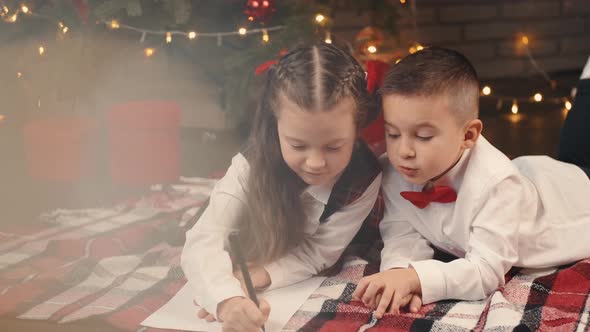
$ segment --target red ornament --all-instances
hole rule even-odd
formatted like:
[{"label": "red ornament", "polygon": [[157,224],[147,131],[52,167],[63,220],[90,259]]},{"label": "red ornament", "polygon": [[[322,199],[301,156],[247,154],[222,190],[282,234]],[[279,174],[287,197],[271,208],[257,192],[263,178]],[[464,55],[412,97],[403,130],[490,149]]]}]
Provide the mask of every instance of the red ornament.
[{"label": "red ornament", "polygon": [[244,12],[248,17],[250,21],[255,20],[264,23],[269,19],[276,10],[271,0],[248,0],[246,4],[246,8]]},{"label": "red ornament", "polygon": [[89,16],[89,5],[87,0],[72,0],[72,3],[75,8],[76,11],[80,20],[83,24],[86,24]]}]

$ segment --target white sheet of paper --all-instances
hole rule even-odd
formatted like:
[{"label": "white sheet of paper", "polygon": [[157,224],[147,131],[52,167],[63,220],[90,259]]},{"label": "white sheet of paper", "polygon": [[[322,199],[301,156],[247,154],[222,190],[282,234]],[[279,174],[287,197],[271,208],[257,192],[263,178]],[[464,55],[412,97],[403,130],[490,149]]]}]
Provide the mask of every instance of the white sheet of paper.
[{"label": "white sheet of paper", "polygon": [[[172,299],[143,321],[141,325],[158,328],[174,329],[192,331],[221,331],[221,324],[217,322],[209,323],[204,320],[197,317],[197,311],[194,304],[190,287],[187,283]],[[325,279],[325,277],[315,277],[293,285],[265,292],[259,293],[259,298],[263,298],[269,303],[271,310],[268,320],[265,325],[266,332],[277,332],[281,331],[288,321],[309,297],[321,284]]]}]

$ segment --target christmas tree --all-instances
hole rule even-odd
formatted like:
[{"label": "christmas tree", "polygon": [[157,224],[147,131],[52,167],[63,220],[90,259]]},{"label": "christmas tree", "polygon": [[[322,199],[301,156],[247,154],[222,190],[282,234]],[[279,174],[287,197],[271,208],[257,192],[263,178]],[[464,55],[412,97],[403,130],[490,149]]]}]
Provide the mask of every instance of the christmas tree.
[{"label": "christmas tree", "polygon": [[[79,68],[69,71],[57,68],[65,63],[70,67],[87,64],[91,66],[101,57],[93,56],[101,52],[92,48],[93,40],[122,24],[150,32],[144,33],[126,31],[118,34],[117,38],[127,39],[132,43],[142,43],[161,52],[171,53],[178,57],[184,57],[202,68],[211,82],[221,87],[224,92],[221,102],[225,110],[235,114],[242,112],[243,102],[252,89],[255,68],[264,62],[278,57],[281,50],[312,40],[321,34],[321,30],[329,27],[329,23],[321,25],[314,23],[314,14],[326,9],[312,1],[232,0],[220,1],[154,0],[147,1],[133,0],[108,0],[42,1],[29,1],[25,6],[19,1],[0,1],[4,22],[0,34],[0,41],[5,44],[24,39],[46,38],[48,30],[64,43],[77,43],[76,47],[61,47],[71,54],[60,54],[61,61],[49,64],[61,73],[71,72],[75,73],[88,72],[88,68]],[[74,77],[68,80],[71,84],[62,84],[64,92],[78,97],[91,88],[92,75],[86,74],[85,81],[89,84],[83,84]],[[197,39],[176,37],[173,43],[167,43],[168,36],[157,35],[153,31],[195,31]],[[239,27],[248,30],[259,29],[260,33],[241,36],[220,34],[214,38],[206,38],[202,35],[218,32],[235,32]]]},{"label": "christmas tree", "polygon": [[[29,0],[25,5],[22,1],[0,0],[2,18],[5,23],[0,30],[0,42],[6,44],[23,39],[48,38],[52,33],[60,43],[68,44],[54,63],[34,61],[52,68],[64,83],[57,86],[36,87],[35,90],[59,89],[55,94],[71,99],[73,103],[91,90],[98,63],[109,57],[93,42],[98,38],[119,38],[146,48],[146,56],[161,52],[189,61],[200,68],[210,82],[220,87],[222,93],[220,103],[223,109],[237,118],[243,117],[257,86],[254,71],[261,65],[279,57],[281,53],[302,43],[323,41],[332,42],[330,31],[333,22],[330,18],[338,6],[336,1],[294,0],[290,1],[258,0],[191,1],[187,0],[82,0],[60,1]],[[392,28],[396,12],[388,0],[373,0],[364,2],[352,2],[357,11],[370,10],[374,23]],[[33,104],[36,98],[30,98]]]}]

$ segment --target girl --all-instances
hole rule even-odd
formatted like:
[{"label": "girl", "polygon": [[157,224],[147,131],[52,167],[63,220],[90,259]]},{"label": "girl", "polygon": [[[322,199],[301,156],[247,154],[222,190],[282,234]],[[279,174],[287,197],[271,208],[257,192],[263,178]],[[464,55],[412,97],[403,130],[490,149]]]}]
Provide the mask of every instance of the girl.
[{"label": "girl", "polygon": [[376,156],[357,138],[370,112],[379,111],[379,103],[366,91],[365,72],[352,56],[329,44],[294,49],[268,70],[265,87],[246,150],[233,158],[230,168],[213,190],[208,206],[194,227],[188,232],[181,262],[197,303],[202,307],[199,317],[209,320],[220,319],[225,331],[259,331],[271,310],[263,300],[259,308],[245,295],[228,250],[227,236],[230,232],[238,231],[249,263],[254,286],[259,289],[277,288],[304,280],[334,265],[353,239],[369,244],[368,236],[378,235],[377,224],[382,218],[382,201],[380,196],[381,170]]}]

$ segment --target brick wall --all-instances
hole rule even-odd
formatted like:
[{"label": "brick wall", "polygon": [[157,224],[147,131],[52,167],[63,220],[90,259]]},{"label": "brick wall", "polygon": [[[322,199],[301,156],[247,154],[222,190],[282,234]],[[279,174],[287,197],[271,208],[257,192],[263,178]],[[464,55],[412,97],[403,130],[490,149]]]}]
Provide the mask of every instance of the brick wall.
[{"label": "brick wall", "polygon": [[[399,4],[397,26],[399,33],[397,41],[404,49],[415,40],[425,45],[443,46],[456,49],[462,52],[473,62],[482,78],[489,78],[511,76],[525,76],[535,72],[527,58],[525,50],[519,39],[524,34],[528,36],[530,50],[540,66],[549,72],[580,70],[590,55],[590,0],[525,0],[519,1],[493,0],[416,0],[416,16],[417,30],[413,29],[412,13],[409,3],[414,0],[408,0],[408,4],[404,5]],[[359,30],[371,23],[368,13],[360,14],[355,11],[350,0],[341,0],[336,8],[334,32],[351,42]]]}]

